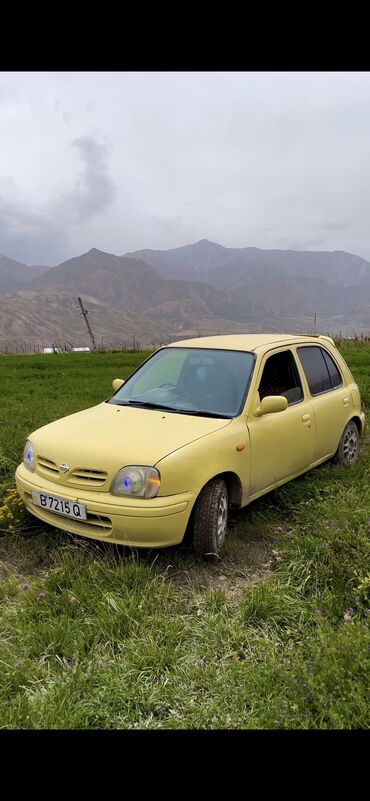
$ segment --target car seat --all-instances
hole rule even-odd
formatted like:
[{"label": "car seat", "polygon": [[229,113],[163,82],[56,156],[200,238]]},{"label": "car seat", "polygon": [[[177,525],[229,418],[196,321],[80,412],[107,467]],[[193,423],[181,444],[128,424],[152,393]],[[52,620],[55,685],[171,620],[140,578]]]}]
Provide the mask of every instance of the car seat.
[{"label": "car seat", "polygon": [[216,365],[212,359],[196,359],[192,358],[184,364],[177,387],[178,394],[186,397],[196,408],[227,414],[235,414],[237,410],[238,394],[235,380],[230,372],[224,366]]}]

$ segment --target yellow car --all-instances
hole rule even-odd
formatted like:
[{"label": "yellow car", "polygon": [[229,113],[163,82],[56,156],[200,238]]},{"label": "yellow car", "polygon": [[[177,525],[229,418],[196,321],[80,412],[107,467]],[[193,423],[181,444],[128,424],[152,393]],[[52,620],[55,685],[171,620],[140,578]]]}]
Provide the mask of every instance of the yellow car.
[{"label": "yellow car", "polygon": [[30,435],[25,445],[23,462],[16,470],[17,489],[28,510],[39,519],[77,535],[139,547],[161,547],[181,543],[187,529],[192,532],[194,550],[200,554],[219,553],[227,531],[228,509],[244,507],[257,498],[334,456],[342,465],[351,465],[357,458],[364,421],[359,390],[345,362],[329,336],[245,335],[200,338],[174,343],[156,351],[125,382],[119,378],[112,382],[116,393],[107,401],[42,427]]}]

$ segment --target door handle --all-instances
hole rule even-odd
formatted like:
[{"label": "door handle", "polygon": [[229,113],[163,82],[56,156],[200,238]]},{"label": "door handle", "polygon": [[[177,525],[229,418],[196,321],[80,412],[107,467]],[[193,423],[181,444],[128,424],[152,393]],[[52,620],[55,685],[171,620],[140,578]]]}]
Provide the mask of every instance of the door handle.
[{"label": "door handle", "polygon": [[302,420],[303,422],[307,422],[311,420],[311,415],[308,413],[307,413],[302,416]]}]

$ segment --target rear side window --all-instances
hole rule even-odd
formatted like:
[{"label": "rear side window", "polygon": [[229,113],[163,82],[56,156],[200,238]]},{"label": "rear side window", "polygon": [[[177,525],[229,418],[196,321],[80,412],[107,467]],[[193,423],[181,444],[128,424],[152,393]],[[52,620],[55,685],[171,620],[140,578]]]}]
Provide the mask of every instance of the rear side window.
[{"label": "rear side window", "polygon": [[332,358],[322,348],[315,346],[307,347],[298,348],[298,352],[308,383],[311,395],[317,395],[335,388],[342,384],[342,380],[338,370]]},{"label": "rear side window", "polygon": [[323,355],[328,369],[332,384],[332,388],[336,388],[342,385],[342,379],[338,369],[334,361],[330,355],[324,350],[322,350]]}]

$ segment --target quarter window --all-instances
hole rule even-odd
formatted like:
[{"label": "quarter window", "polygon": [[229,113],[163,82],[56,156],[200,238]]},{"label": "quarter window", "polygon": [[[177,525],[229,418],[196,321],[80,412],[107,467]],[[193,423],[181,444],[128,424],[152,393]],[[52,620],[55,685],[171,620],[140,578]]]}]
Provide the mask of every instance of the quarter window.
[{"label": "quarter window", "polygon": [[286,397],[288,401],[288,406],[303,399],[303,392],[299,376],[293,355],[291,351],[284,351],[273,355],[268,358],[265,364],[258,390],[261,401],[265,396],[276,395],[282,395]]},{"label": "quarter window", "polygon": [[338,369],[334,361],[330,355],[324,350],[322,350],[323,355],[328,369],[331,380],[332,388],[336,388],[342,385],[342,379]]},{"label": "quarter window", "polygon": [[298,352],[308,383],[311,395],[317,395],[335,388],[342,384],[342,380],[339,372],[332,358],[321,348],[316,346],[298,348]]}]

